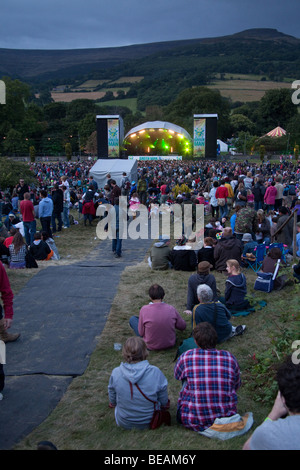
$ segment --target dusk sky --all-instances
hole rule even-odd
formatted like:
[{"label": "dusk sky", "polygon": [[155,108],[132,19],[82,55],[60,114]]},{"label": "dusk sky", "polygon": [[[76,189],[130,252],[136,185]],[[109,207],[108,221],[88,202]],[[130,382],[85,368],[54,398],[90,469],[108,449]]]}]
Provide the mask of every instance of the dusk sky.
[{"label": "dusk sky", "polygon": [[236,33],[251,28],[273,28],[279,31],[299,38],[299,0],[233,0],[100,0],[2,0],[0,4],[0,48],[23,49],[69,49],[111,47],[165,41],[222,36]]}]

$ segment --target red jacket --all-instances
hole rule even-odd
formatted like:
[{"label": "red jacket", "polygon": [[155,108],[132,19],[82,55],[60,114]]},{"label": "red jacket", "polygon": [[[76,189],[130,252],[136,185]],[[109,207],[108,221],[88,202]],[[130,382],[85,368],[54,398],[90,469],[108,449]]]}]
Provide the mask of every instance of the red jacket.
[{"label": "red jacket", "polygon": [[226,186],[219,186],[216,191],[215,197],[218,199],[219,198],[225,198],[227,202],[228,192],[228,190]]},{"label": "red jacket", "polygon": [[5,269],[2,263],[0,261],[0,285],[1,299],[2,299],[5,316],[5,318],[12,319],[13,317],[13,293],[11,289],[10,283]]}]

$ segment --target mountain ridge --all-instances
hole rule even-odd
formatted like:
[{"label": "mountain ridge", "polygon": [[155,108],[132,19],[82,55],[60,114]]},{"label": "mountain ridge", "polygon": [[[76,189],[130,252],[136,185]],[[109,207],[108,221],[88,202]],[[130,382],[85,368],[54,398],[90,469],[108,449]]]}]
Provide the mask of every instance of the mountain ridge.
[{"label": "mountain ridge", "polygon": [[300,39],[271,28],[253,28],[229,35],[210,38],[199,38],[147,43],[116,47],[73,49],[8,49],[0,48],[0,76],[7,76],[24,80],[49,79],[62,78],[66,73],[66,78],[75,74],[76,70],[80,73],[109,69],[131,61],[141,60],[159,53],[165,53],[170,50],[174,51],[197,46],[207,47],[224,43],[252,43],[256,41],[268,43],[273,42],[282,44],[300,46]]}]

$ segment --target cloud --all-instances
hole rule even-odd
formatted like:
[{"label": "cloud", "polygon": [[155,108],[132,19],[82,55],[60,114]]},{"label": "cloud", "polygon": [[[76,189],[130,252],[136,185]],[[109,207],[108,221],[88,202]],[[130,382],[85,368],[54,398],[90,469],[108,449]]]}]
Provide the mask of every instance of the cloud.
[{"label": "cloud", "polygon": [[281,0],[243,0],[166,0],[112,0],[108,2],[103,0],[53,0],[45,2],[40,0],[10,0],[1,5],[1,17],[0,47],[6,48],[35,49],[66,49],[108,47],[164,41],[220,36],[231,34],[250,28],[274,28],[287,34],[298,36],[297,12],[298,8],[298,0],[290,0],[282,6]]}]

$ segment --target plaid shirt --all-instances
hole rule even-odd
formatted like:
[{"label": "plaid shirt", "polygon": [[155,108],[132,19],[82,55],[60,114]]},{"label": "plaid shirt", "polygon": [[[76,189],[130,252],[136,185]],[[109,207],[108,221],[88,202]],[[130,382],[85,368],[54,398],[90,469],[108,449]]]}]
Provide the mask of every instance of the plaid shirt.
[{"label": "plaid shirt", "polygon": [[237,413],[237,398],[236,391],[241,385],[239,365],[234,356],[228,351],[212,349],[210,350],[203,350],[198,348],[187,351],[180,356],[175,366],[174,374],[176,379],[183,381],[183,386],[180,393],[178,401],[178,408],[180,408],[181,418],[182,424],[186,427],[196,431],[203,431],[212,425],[216,418],[227,417],[231,416]]}]

